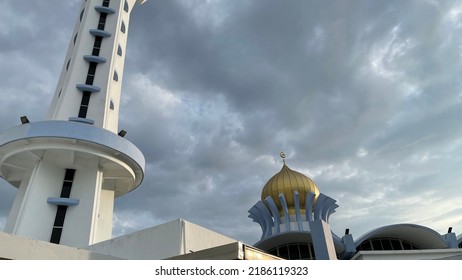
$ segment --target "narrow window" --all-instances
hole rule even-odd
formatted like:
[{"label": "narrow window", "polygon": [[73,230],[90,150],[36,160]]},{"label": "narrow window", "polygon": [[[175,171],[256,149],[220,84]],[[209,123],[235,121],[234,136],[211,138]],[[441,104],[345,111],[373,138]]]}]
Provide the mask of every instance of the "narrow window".
[{"label": "narrow window", "polygon": [[102,40],[102,37],[101,36],[97,36],[96,35],[94,44],[93,48],[92,55],[97,56],[99,56]]},{"label": "narrow window", "polygon": [[296,244],[289,244],[289,259],[292,260],[296,260],[300,259],[299,244],[295,243]]},{"label": "narrow window", "polygon": [[[58,206],[52,231],[50,239],[51,243],[59,244],[61,237],[67,210],[67,206],[60,205]],[[60,197],[65,198],[69,198],[74,177],[75,169],[66,169],[65,176]]]},{"label": "narrow window", "polygon": [[66,65],[66,70],[67,72],[70,65],[71,60],[69,59]]},{"label": "narrow window", "polygon": [[122,21],[121,28],[121,32],[124,33],[126,32],[126,26],[124,22],[125,21]]},{"label": "narrow window", "polygon": [[120,56],[122,56],[122,49],[120,45],[118,47],[117,54]]},{"label": "narrow window", "polygon": [[278,254],[281,258],[288,259],[289,259],[288,249],[287,245],[282,245],[284,246],[281,246],[277,249],[279,250]]},{"label": "narrow window", "polygon": [[82,99],[78,116],[80,118],[86,118],[89,104],[91,93],[92,92],[85,92],[87,91],[83,92]]},{"label": "narrow window", "polygon": [[129,12],[129,7],[127,1],[125,1],[124,6],[124,10],[125,12]]},{"label": "narrow window", "polygon": [[114,72],[113,76],[113,80],[117,82],[119,78],[118,79],[118,74],[115,70]]},{"label": "narrow window", "polygon": [[392,249],[393,250],[402,250],[402,246],[399,240],[400,239],[391,239]]},{"label": "narrow window", "polygon": [[74,46],[75,44],[77,39],[78,33],[76,33],[73,40]]},{"label": "narrow window", "polygon": [[100,30],[104,30],[107,17],[107,14],[105,13],[101,13],[98,25],[98,29]]},{"label": "narrow window", "polygon": [[310,254],[309,249],[310,251],[308,244],[302,243],[300,245],[300,259],[310,259]]},{"label": "narrow window", "polygon": [[381,241],[383,249],[384,250],[393,250],[393,246],[392,243],[390,239],[382,239]]},{"label": "narrow window", "polygon": [[87,106],[89,105],[90,97],[92,95],[88,94],[83,94],[81,104]]},{"label": "narrow window", "polygon": [[312,260],[316,260],[315,251],[314,252],[314,247],[313,243],[310,242],[309,245],[310,251],[309,249],[310,253],[310,259]]},{"label": "narrow window", "polygon": [[110,106],[109,106],[111,110],[114,110],[114,106],[115,108],[114,103],[111,98],[110,102]]},{"label": "narrow window", "polygon": [[93,83],[96,71],[97,63],[93,62],[91,62],[89,66],[88,72],[87,75],[86,84],[91,85],[93,85]]},{"label": "narrow window", "polygon": [[383,249],[380,239],[373,239],[372,241],[371,239],[373,250],[383,250]]},{"label": "narrow window", "polygon": [[84,14],[85,9],[82,9],[82,10],[80,14],[80,20],[81,22]]}]

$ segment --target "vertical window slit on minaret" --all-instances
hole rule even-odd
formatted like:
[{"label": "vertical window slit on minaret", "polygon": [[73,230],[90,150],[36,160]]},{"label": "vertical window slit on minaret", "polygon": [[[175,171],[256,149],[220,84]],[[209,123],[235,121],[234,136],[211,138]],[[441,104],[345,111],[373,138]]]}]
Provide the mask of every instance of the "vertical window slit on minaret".
[{"label": "vertical window slit on minaret", "polygon": [[85,9],[82,9],[82,10],[80,14],[80,20],[81,22],[84,14]]},{"label": "vertical window slit on minaret", "polygon": [[107,15],[106,13],[101,13],[98,25],[98,29],[100,30],[104,30],[106,21]]},{"label": "vertical window slit on minaret", "polygon": [[[63,205],[59,205],[57,210],[53,227],[50,239],[51,243],[59,244],[61,237],[65,218],[68,206]],[[62,187],[61,194],[60,198],[69,198],[75,173],[75,169],[66,169],[65,174],[64,181]]]},{"label": "vertical window slit on minaret", "polygon": [[89,103],[91,94],[91,92],[85,91],[84,90],[82,97],[81,103],[78,116],[80,118],[86,118],[88,110]]},{"label": "vertical window slit on minaret", "polygon": [[97,63],[95,62],[90,62],[90,63],[87,76],[86,83],[86,84],[91,85],[93,85],[95,75],[96,71]]},{"label": "vertical window slit on minaret", "polygon": [[92,55],[99,56],[99,54],[100,50],[103,37],[99,36],[96,36],[95,39],[93,48],[92,53]]},{"label": "vertical window slit on minaret", "polygon": [[[89,103],[91,95],[91,92],[85,91],[82,94],[82,98],[79,110],[78,117],[81,118],[86,118],[88,110]],[[86,80],[86,84],[91,85],[93,85],[95,75],[96,71],[97,63],[93,62],[91,62],[89,66],[89,67]]]},{"label": "vertical window slit on minaret", "polygon": [[125,12],[129,12],[129,8],[128,3],[129,2],[125,1],[124,6],[124,10]]},{"label": "vertical window slit on minaret", "polygon": [[121,32],[124,33],[126,32],[126,26],[124,21],[122,21],[121,26]]}]

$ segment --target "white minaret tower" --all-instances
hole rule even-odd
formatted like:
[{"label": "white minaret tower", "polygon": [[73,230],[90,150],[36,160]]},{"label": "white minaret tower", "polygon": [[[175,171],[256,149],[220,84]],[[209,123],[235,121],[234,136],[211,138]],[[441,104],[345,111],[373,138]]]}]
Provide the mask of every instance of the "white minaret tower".
[{"label": "white minaret tower", "polygon": [[147,0],[84,0],[82,4],[55,93],[48,114],[48,121],[31,122],[25,117],[21,117],[21,125],[11,128],[0,135],[0,176],[18,189],[5,229],[9,233],[76,247],[82,247],[111,238],[114,199],[136,188],[143,179],[145,162],[143,154],[130,142],[123,138],[125,131],[118,132],[118,116],[125,54],[130,13],[136,2],[143,3]]}]

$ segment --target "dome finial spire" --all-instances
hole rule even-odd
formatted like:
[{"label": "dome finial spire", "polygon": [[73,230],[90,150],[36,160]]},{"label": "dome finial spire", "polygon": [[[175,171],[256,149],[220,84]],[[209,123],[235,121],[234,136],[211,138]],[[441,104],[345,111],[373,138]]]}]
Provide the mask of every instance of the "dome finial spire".
[{"label": "dome finial spire", "polygon": [[283,160],[284,165],[285,163],[285,158],[286,156],[284,152],[280,152],[280,156]]}]

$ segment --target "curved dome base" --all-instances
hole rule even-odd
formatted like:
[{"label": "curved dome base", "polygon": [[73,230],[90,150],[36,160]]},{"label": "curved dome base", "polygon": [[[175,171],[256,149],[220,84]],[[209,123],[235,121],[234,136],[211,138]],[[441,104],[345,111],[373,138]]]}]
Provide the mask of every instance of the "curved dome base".
[{"label": "curved dome base", "polygon": [[[289,246],[293,244],[300,244],[304,243],[311,244],[313,243],[311,231],[293,231],[291,232],[286,232],[271,236],[270,238],[257,242],[254,246],[266,252],[272,252],[276,248],[287,245]],[[344,246],[340,240],[334,236],[333,237],[334,245],[338,256],[344,251]],[[314,250],[313,248],[310,250]]]}]

